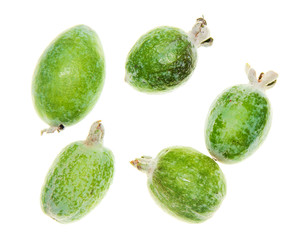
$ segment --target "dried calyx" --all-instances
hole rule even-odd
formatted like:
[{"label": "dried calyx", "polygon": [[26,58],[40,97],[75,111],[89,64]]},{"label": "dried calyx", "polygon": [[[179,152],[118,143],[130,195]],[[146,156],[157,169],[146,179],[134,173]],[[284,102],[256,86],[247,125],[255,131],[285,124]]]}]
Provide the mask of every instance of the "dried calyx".
[{"label": "dried calyx", "polygon": [[43,135],[43,133],[54,133],[55,131],[59,132],[63,130],[65,129],[63,128],[65,128],[63,124],[61,124],[58,126],[52,127],[54,126],[47,128],[49,129],[44,129],[41,131],[41,135]]},{"label": "dried calyx", "polygon": [[249,64],[246,64],[246,66],[245,70],[251,85],[255,86],[263,90],[269,89],[273,87],[277,81],[278,75],[278,74],[273,71],[269,71],[265,73],[261,73],[257,79],[256,72],[253,68],[251,68]]},{"label": "dried calyx", "polygon": [[197,48],[198,47],[202,46],[206,47],[211,46],[213,42],[213,38],[210,37],[210,32],[207,26],[207,23],[203,16],[202,18],[198,18],[195,25],[193,26],[192,30],[188,34],[191,40]]},{"label": "dried calyx", "polygon": [[90,130],[89,134],[86,140],[85,139],[85,144],[88,145],[92,145],[101,144],[103,142],[104,132],[104,128],[101,122],[101,120],[94,122],[91,127]]},{"label": "dried calyx", "polygon": [[155,167],[155,163],[156,161],[151,157],[147,156],[143,156],[140,158],[136,158],[136,159],[131,161],[130,163],[139,170],[146,173],[147,174],[151,174],[153,171]]}]

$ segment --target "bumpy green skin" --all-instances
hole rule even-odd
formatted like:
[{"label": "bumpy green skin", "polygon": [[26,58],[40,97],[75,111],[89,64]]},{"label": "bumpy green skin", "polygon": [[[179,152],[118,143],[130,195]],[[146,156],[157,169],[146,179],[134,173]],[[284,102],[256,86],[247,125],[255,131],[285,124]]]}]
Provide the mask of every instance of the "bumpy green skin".
[{"label": "bumpy green skin", "polygon": [[129,53],[126,64],[126,75],[125,80],[134,87],[140,91],[145,92],[160,92],[170,90],[186,81],[194,69],[196,64],[197,54],[195,45],[190,40],[186,33],[179,29],[171,27],[161,27],[154,29],[144,35],[138,40]]},{"label": "bumpy green skin", "polygon": [[79,25],[68,30],[57,37],[48,47],[42,55],[36,67],[33,79],[32,88],[33,101],[36,109],[40,117],[51,126],[56,127],[61,124],[68,126],[76,123],[86,116],[95,104],[103,88],[105,73],[105,68],[104,55],[102,47],[98,37],[94,31],[88,27],[83,25]]},{"label": "bumpy green skin", "polygon": [[261,90],[250,85],[237,85],[226,90],[215,100],[210,109],[206,124],[205,135],[206,145],[211,155],[219,161],[226,163],[236,163],[246,158],[256,150],[266,137],[271,125],[271,111],[270,104],[265,94]]},{"label": "bumpy green skin", "polygon": [[157,164],[153,174],[149,175],[148,183],[149,189],[153,196],[162,207],[170,213],[185,221],[193,223],[198,223],[207,220],[219,207],[226,194],[226,184],[224,176],[217,163],[210,158],[191,148],[185,147],[173,147],[162,150],[157,157]]},{"label": "bumpy green skin", "polygon": [[93,146],[88,146],[83,142],[79,141],[68,145],[57,157],[54,163],[50,169],[47,176],[42,190],[41,199],[42,210],[48,215],[59,222],[64,223],[68,223],[81,218],[96,206],[104,196],[112,181],[114,169],[114,158],[112,152],[104,147],[100,144]]}]

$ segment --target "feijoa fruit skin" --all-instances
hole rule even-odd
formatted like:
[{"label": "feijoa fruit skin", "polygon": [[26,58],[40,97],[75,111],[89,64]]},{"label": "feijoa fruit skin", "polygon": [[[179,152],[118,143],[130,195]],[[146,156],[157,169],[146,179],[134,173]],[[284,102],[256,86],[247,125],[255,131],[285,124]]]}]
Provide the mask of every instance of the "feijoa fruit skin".
[{"label": "feijoa fruit skin", "polygon": [[78,122],[86,116],[92,109],[101,93],[104,84],[105,72],[105,63],[103,49],[97,34],[90,28],[84,25],[79,25],[67,30],[61,34],[49,45],[40,58],[34,73],[32,87],[32,93],[34,105],[38,114],[51,127],[41,132],[52,132],[62,130],[65,126],[69,126]]},{"label": "feijoa fruit skin", "polygon": [[193,71],[196,65],[197,55],[197,47],[202,46],[210,46],[213,40],[209,36],[209,32],[206,25],[206,21],[200,17],[190,33],[188,34],[177,28],[164,26],[153,29],[141,37],[132,48],[128,55],[126,63],[126,70],[125,81],[138,90],[142,92],[155,93],[168,91],[180,85],[187,80]]},{"label": "feijoa fruit skin", "polygon": [[278,76],[275,72],[271,71],[261,74],[257,80],[255,70],[246,65],[246,69],[250,83],[248,84],[234,86],[226,90],[218,96],[210,108],[205,127],[205,137],[207,149],[214,158],[219,161],[225,163],[237,163],[251,155],[261,144],[265,139],[269,131],[271,124],[271,110],[270,103],[264,91],[273,86]]},{"label": "feijoa fruit skin", "polygon": [[114,157],[112,152],[103,146],[102,142],[104,130],[102,124],[98,121],[92,125],[89,135],[85,141],[79,141],[71,143],[60,152],[48,173],[41,194],[41,203],[43,211],[52,218],[61,223],[67,223],[80,219],[93,209],[100,201],[104,196],[108,189],[112,181],[114,170]]},{"label": "feijoa fruit skin", "polygon": [[149,191],[158,204],[165,210],[172,215],[182,220],[192,223],[199,223],[204,221],[211,217],[221,204],[226,194],[226,183],[224,175],[216,162],[203,154],[189,147],[176,146],[167,148],[161,151],[155,159],[148,157],[143,157],[130,162],[137,168],[147,173]]}]

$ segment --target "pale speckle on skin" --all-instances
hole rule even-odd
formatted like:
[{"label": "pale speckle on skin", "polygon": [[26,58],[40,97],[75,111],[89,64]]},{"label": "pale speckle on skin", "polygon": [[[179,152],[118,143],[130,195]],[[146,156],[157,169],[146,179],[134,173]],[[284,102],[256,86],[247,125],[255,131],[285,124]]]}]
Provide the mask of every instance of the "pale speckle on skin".
[{"label": "pale speckle on skin", "polygon": [[187,182],[191,182],[191,181],[184,178],[181,178],[182,180]]}]

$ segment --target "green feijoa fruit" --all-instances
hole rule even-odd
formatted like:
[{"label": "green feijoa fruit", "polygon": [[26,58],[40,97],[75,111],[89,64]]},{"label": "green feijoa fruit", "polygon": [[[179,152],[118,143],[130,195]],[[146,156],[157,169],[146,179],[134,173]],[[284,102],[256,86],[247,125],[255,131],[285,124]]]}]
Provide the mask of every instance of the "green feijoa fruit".
[{"label": "green feijoa fruit", "polygon": [[142,92],[155,93],[168,91],[178,86],[187,80],[195,68],[197,57],[197,47],[204,46],[210,46],[214,40],[209,37],[209,31],[206,22],[203,18],[199,18],[193,28],[188,34],[178,28],[170,27],[158,27],[148,32],[139,39],[132,48],[128,55],[126,63],[126,70],[125,81],[138,90]]},{"label": "green feijoa fruit", "polygon": [[176,146],[167,148],[161,151],[155,159],[148,157],[139,158],[130,162],[138,169],[147,173],[148,179],[148,184],[149,190],[156,201],[162,208],[172,215],[177,217],[182,220],[193,223],[198,223],[207,220],[218,209],[226,194],[226,184],[224,175],[216,162],[203,154],[189,147]]},{"label": "green feijoa fruit", "polygon": [[207,149],[216,160],[226,163],[236,163],[244,159],[254,152],[260,145],[266,137],[270,128],[271,122],[271,110],[269,100],[265,94],[265,90],[274,86],[278,75],[272,71],[260,74],[258,80],[255,71],[247,63],[246,70],[250,83],[248,84],[234,86],[226,90],[218,96],[210,108],[205,127],[205,137]]},{"label": "green feijoa fruit", "polygon": [[41,203],[43,211],[52,218],[61,223],[68,223],[81,218],[93,209],[100,201],[104,196],[108,189],[112,181],[114,170],[114,160],[113,153],[108,149],[104,147],[102,143],[104,131],[103,126],[98,120],[91,127],[90,132],[86,140],[74,142],[63,149],[57,157],[49,171],[45,180],[41,195]]},{"label": "green feijoa fruit", "polygon": [[62,130],[65,126],[69,126],[78,122],[88,114],[95,104],[103,88],[105,75],[105,65],[103,49],[97,34],[90,28],[84,25],[78,25],[62,33],[49,45],[40,58],[34,73],[32,85],[32,93],[34,105],[38,114],[51,127],[42,131],[47,133]]}]

